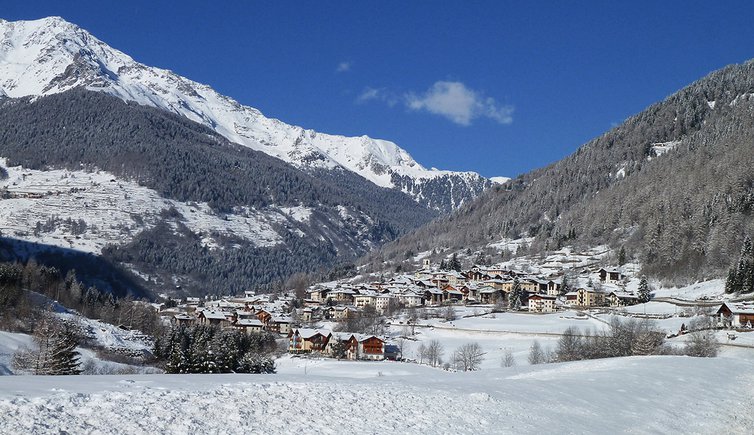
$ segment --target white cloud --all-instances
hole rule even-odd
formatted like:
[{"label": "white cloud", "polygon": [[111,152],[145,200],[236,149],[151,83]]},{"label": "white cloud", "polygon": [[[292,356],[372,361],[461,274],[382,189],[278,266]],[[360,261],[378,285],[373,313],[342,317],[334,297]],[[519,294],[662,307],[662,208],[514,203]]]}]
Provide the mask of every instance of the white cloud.
[{"label": "white cloud", "polygon": [[367,87],[362,92],[357,98],[357,102],[366,102],[372,100],[379,100],[381,97],[381,91],[378,89]]},{"label": "white cloud", "polygon": [[466,126],[470,125],[474,119],[481,117],[490,118],[501,124],[510,124],[513,120],[512,116],[514,109],[511,105],[499,105],[495,100],[467,87],[461,82],[437,81],[432,87],[423,94],[409,93],[405,95],[405,102],[407,107],[413,110],[424,110],[445,117],[455,123]]},{"label": "white cloud", "polygon": [[348,61],[344,61],[339,63],[336,68],[336,72],[340,73],[341,72],[346,72],[350,71],[352,66],[352,62]]},{"label": "white cloud", "polygon": [[356,102],[361,103],[365,103],[371,101],[380,101],[386,104],[391,107],[395,106],[399,101],[398,96],[394,93],[390,91],[385,88],[376,88],[366,87],[356,99]]}]

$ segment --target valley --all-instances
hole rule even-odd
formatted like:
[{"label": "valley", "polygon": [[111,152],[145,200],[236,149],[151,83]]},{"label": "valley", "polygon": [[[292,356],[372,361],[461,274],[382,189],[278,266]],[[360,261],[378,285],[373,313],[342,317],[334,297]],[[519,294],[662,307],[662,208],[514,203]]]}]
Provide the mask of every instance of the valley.
[{"label": "valley", "polygon": [[[615,51],[609,44],[577,53],[558,50],[567,46],[590,47],[601,22],[611,22],[610,38],[625,37],[613,15],[554,33],[527,30],[519,40],[497,32],[517,25],[491,3],[482,11],[448,4],[429,13],[419,4],[392,12],[386,26],[380,12],[363,10],[343,21],[351,6],[322,15],[302,3],[282,14],[271,5],[236,5],[243,13],[191,8],[159,15],[151,4],[136,15],[111,5],[135,24],[126,32],[95,8],[80,16],[93,33],[64,17],[0,19],[0,413],[0,433],[545,433],[751,433],[754,429],[754,170],[754,60],[719,65],[721,47],[686,62],[719,68],[702,74],[679,61],[673,82],[659,73],[667,61],[648,63],[659,71],[649,79],[634,58],[655,53],[633,43]],[[665,26],[645,22],[649,40],[661,41]],[[456,10],[442,21],[432,16]],[[386,131],[398,140],[377,139]]]}]

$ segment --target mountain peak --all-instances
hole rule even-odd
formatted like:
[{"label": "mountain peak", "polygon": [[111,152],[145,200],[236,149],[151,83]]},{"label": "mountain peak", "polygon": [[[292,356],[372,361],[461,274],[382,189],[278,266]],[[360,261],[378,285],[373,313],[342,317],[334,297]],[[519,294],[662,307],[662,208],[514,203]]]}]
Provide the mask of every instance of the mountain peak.
[{"label": "mountain peak", "polygon": [[[448,211],[490,186],[490,181],[475,173],[459,173],[426,169],[395,143],[366,136],[350,137],[320,133],[266,117],[258,110],[241,104],[231,98],[221,95],[209,87],[180,76],[168,70],[146,66],[99,40],[83,29],[59,17],[49,17],[32,21],[0,22],[0,87],[11,97],[50,95],[79,87],[111,94],[124,100],[163,109],[208,126],[229,140],[270,155],[305,170],[342,168],[354,172],[381,187],[401,189],[422,203],[428,196],[419,185],[438,178],[457,177],[464,194],[453,197],[447,191],[443,200],[439,186],[433,186],[434,208]],[[448,186],[456,186],[452,183],[442,182]]]}]

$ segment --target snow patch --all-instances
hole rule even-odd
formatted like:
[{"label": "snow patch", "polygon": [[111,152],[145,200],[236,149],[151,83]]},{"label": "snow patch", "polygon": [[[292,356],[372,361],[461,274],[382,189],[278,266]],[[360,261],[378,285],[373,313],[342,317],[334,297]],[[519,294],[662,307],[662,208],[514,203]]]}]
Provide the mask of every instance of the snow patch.
[{"label": "snow patch", "polygon": [[511,180],[511,178],[510,177],[496,176],[495,177],[491,177],[490,180],[491,181],[496,184],[504,184]]},{"label": "snow patch", "polygon": [[675,149],[681,142],[679,139],[675,141],[664,142],[652,143],[651,145],[651,149],[657,157],[661,156],[666,153]]}]

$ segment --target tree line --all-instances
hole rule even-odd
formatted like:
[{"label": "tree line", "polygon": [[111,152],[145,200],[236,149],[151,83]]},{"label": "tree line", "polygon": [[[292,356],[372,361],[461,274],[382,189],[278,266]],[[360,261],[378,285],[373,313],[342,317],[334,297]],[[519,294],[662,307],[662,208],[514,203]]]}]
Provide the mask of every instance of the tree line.
[{"label": "tree line", "polygon": [[191,374],[196,373],[275,373],[273,354],[277,348],[274,335],[268,332],[248,334],[238,329],[220,329],[219,327],[203,325],[173,327],[162,336],[157,337],[155,345],[155,356],[161,360],[161,364],[167,373]]}]

